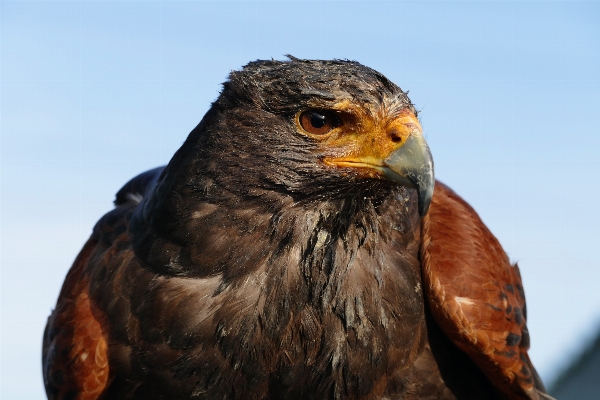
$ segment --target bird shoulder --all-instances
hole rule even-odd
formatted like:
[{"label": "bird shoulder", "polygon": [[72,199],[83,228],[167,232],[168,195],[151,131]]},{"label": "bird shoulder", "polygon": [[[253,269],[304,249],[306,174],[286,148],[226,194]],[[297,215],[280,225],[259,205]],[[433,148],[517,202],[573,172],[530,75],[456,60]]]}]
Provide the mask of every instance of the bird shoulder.
[{"label": "bird shoulder", "polygon": [[65,280],[55,309],[48,319],[43,342],[43,369],[44,381],[49,399],[67,399],[77,395],[78,400],[95,400],[100,396],[108,383],[109,371],[107,348],[107,338],[103,330],[100,312],[94,306],[89,295],[89,280],[85,275],[86,267],[97,244],[97,240],[91,237],[85,245],[76,259]]},{"label": "bird shoulder", "polygon": [[423,270],[424,287],[428,303],[434,318],[448,337],[479,366],[497,388],[513,397],[520,392],[519,399],[540,399],[537,388],[546,391],[528,357],[529,337],[526,321],[525,300],[521,279],[517,265],[511,265],[507,256],[500,244],[470,206],[449,188],[437,181],[429,212],[422,221],[422,240],[420,252]]}]

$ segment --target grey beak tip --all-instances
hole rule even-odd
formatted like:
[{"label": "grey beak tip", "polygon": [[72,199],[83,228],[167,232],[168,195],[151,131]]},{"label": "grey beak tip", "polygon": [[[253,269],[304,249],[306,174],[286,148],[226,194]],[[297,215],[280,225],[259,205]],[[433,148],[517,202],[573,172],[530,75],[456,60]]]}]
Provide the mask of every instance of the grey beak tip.
[{"label": "grey beak tip", "polygon": [[431,202],[431,200],[433,193],[433,184],[430,188],[430,190],[424,191],[420,191],[419,189],[418,198],[418,207],[419,215],[424,217],[427,213]]}]

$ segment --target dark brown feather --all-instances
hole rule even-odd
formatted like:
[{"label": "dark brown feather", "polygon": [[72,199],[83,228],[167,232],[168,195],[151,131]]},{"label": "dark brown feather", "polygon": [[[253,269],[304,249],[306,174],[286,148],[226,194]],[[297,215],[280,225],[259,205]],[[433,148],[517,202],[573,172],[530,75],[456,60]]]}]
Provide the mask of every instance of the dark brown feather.
[{"label": "dark brown feather", "polygon": [[[383,399],[458,399],[507,398],[534,388],[526,378],[536,373],[527,361],[515,362],[510,350],[527,357],[524,303],[517,269],[510,266],[502,250],[472,211],[447,189],[438,185],[429,219],[422,227],[415,191],[392,182],[331,168],[320,162],[327,153],[309,137],[298,134],[293,117],[306,108],[326,108],[343,99],[373,120],[378,116],[393,118],[416,111],[403,91],[376,71],[350,61],[292,61],[257,61],[232,74],[221,95],[164,169],[158,168],[134,178],[117,193],[116,208],[101,218],[69,273],[45,332],[42,364],[49,399]],[[478,306],[465,315],[442,296],[447,292],[478,300]],[[423,290],[422,262],[426,268],[425,284],[432,309],[428,311]],[[467,263],[475,278],[465,278],[458,262]],[[474,248],[462,243],[463,238],[475,244]]]}]

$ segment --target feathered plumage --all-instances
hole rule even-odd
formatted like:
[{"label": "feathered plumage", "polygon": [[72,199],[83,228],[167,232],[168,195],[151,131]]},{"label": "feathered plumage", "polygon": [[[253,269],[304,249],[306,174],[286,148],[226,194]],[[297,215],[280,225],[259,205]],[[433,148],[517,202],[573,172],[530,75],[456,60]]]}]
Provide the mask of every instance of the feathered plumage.
[{"label": "feathered plumage", "polygon": [[527,355],[528,342],[525,303],[518,267],[511,265],[497,241],[463,200],[442,184],[434,184],[433,163],[412,103],[401,89],[376,71],[350,61],[311,61],[292,58],[288,61],[256,61],[231,74],[218,99],[165,168],[158,168],[134,178],[118,192],[114,209],[100,219],[69,273],[44,334],[43,367],[46,390],[50,399],[285,399],[394,399],[540,399],[548,397]]}]

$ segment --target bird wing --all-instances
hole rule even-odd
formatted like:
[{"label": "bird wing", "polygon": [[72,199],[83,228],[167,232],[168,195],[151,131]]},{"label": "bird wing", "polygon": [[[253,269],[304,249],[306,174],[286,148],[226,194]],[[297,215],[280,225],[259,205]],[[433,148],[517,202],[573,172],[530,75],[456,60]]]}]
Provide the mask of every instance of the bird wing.
[{"label": "bird wing", "polygon": [[116,208],[104,215],[96,225],[90,238],[83,247],[66,277],[54,310],[48,319],[44,336],[42,355],[42,365],[46,390],[49,399],[61,399],[95,400],[103,394],[110,381],[107,343],[108,333],[108,322],[106,317],[91,298],[90,290],[91,276],[98,263],[98,257],[110,257],[120,248],[113,243],[124,240],[132,211],[154,187],[164,167],[159,167],[140,174],[125,184],[117,193],[115,201]]},{"label": "bird wing", "polygon": [[49,399],[69,399],[90,400],[97,399],[107,385],[109,373],[106,336],[102,328],[100,313],[94,306],[89,296],[89,282],[85,273],[86,267],[97,245],[97,240],[90,238],[81,250],[65,280],[55,309],[48,319],[43,341],[43,371],[45,387]]},{"label": "bird wing", "polygon": [[500,244],[469,205],[445,185],[437,182],[429,211],[422,223],[421,256],[425,291],[431,311],[437,323],[454,344],[470,357],[500,391],[515,399],[536,399],[549,398],[528,356],[529,336],[526,324],[526,304],[518,265],[511,265]]},{"label": "bird wing", "polygon": [[99,257],[111,257],[115,250],[107,251],[114,243],[125,238],[131,212],[153,188],[164,167],[159,167],[136,176],[124,185],[117,194],[115,202],[116,208],[102,217],[95,227],[91,237],[84,246],[67,275],[59,296],[56,307],[48,319],[44,335],[42,359],[44,380],[48,399],[63,399],[94,400],[100,397],[109,383],[109,370],[107,340],[108,336],[108,326],[106,317],[90,296],[90,277]]}]

